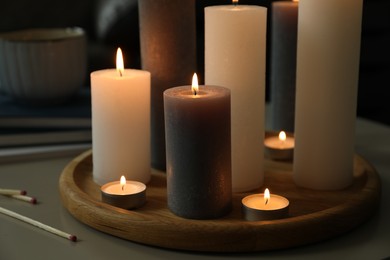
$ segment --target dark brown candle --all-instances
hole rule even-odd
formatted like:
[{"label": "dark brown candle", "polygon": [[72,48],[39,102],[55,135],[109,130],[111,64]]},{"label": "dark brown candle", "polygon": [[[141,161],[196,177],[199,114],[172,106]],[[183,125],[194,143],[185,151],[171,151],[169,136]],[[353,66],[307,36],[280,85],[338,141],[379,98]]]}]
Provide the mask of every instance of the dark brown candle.
[{"label": "dark brown candle", "polygon": [[164,171],[166,167],[164,119],[163,91],[171,87],[183,85],[189,82],[194,71],[196,71],[196,42],[195,19],[195,1],[191,0],[141,0],[139,4],[140,34],[141,50],[142,68],[150,72],[152,76],[151,81],[151,161],[153,167]]},{"label": "dark brown candle", "polygon": [[220,217],[228,213],[231,208],[232,193],[231,172],[231,146],[230,123],[230,89],[214,86],[200,86],[195,95],[191,90],[191,86],[184,86],[169,89],[164,92],[164,99],[167,152],[167,190],[168,206],[172,212],[179,216],[194,219],[211,219]]},{"label": "dark brown candle", "polygon": [[295,93],[296,89],[295,85],[296,77],[296,60],[297,38],[298,8],[298,2],[290,1],[281,1],[272,3],[272,28],[271,63],[270,78],[271,100],[271,123],[272,129],[277,131],[286,130],[290,132],[294,132],[295,104]]}]

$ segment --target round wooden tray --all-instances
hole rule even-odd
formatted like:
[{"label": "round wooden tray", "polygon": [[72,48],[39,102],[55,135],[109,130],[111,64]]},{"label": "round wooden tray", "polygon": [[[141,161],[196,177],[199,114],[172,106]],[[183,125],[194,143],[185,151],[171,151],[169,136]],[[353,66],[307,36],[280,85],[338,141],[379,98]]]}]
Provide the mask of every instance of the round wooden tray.
[{"label": "round wooden tray", "polygon": [[[237,193],[233,194],[233,209],[231,213],[223,218],[215,220],[193,220],[177,217],[167,209],[166,194],[166,181],[164,173],[152,169],[152,179],[147,185],[147,203],[141,208],[131,211],[117,208],[101,202],[100,187],[92,181],[92,151],[87,151],[70,162],[63,171],[59,181],[60,192],[63,203],[73,216],[82,222],[98,230],[132,241],[150,245],[173,249],[215,252],[245,252],[287,248],[316,242],[342,234],[361,224],[374,213],[379,204],[380,196],[380,180],[377,173],[369,163],[359,156],[355,156],[354,165],[354,181],[350,188],[340,191],[316,191],[296,187],[292,179],[292,163],[265,160],[265,174],[264,187],[270,188],[271,192],[287,197],[290,201],[290,208],[289,217],[281,220],[248,222],[244,220],[241,210],[241,199],[250,193]],[[259,188],[251,193],[260,193]]]}]

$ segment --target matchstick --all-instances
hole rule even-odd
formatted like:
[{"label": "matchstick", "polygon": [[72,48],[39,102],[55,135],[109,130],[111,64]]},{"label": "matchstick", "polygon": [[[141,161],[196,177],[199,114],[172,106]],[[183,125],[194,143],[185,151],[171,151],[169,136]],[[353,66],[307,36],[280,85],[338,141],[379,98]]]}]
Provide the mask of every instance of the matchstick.
[{"label": "matchstick", "polygon": [[55,228],[49,226],[37,221],[19,214],[15,212],[8,210],[4,208],[0,207],[0,213],[14,218],[19,220],[37,227],[42,229],[50,233],[54,234],[72,241],[75,242],[77,241],[77,237],[74,235],[69,234]]},{"label": "matchstick", "polygon": [[3,195],[25,195],[28,193],[24,190],[8,189],[4,189],[0,188],[0,194]]},{"label": "matchstick", "polygon": [[11,195],[11,197],[19,200],[29,202],[33,204],[36,204],[37,203],[37,199],[33,197],[31,197],[24,195]]}]

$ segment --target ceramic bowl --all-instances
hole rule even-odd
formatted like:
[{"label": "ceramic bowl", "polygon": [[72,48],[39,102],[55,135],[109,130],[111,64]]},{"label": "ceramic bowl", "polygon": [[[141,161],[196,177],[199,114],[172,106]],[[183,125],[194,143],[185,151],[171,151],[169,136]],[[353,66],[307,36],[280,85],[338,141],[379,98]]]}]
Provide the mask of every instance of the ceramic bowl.
[{"label": "ceramic bowl", "polygon": [[30,103],[42,104],[59,102],[67,99],[76,93],[84,83],[86,75],[86,37],[84,31],[80,28],[74,28],[28,29],[0,34],[0,91],[19,100]]}]

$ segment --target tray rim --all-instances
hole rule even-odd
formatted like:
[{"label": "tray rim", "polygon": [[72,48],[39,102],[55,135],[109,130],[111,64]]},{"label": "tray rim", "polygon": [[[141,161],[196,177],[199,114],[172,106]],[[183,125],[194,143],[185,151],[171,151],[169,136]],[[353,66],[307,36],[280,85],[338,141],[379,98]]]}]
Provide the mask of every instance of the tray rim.
[{"label": "tray rim", "polygon": [[[262,251],[286,248],[314,243],[342,234],[364,223],[376,210],[379,206],[381,188],[379,175],[371,164],[360,156],[356,155],[357,160],[363,163],[367,178],[365,185],[362,191],[363,196],[337,206],[312,213],[278,220],[249,222],[244,220],[234,223],[224,218],[213,220],[194,220],[175,217],[174,222],[177,224],[173,233],[183,234],[187,232],[190,240],[201,242],[197,229],[203,229],[203,236],[209,236],[208,243],[199,244],[186,242],[174,241],[179,235],[172,233],[171,221],[154,219],[158,216],[146,216],[142,213],[135,211],[130,211],[114,207],[94,199],[72,182],[75,169],[92,158],[92,150],[88,150],[73,159],[64,169],[60,177],[59,184],[61,199],[65,208],[77,219],[85,224],[103,232],[131,241],[149,245],[173,249],[209,252],[245,252]],[[318,228],[312,228],[324,223],[337,224],[340,217],[348,218],[346,222],[337,229],[324,233],[318,233]],[[144,236],[142,229],[151,224],[158,230],[145,232],[151,236]],[[296,234],[293,240],[282,237],[287,234],[298,232],[304,230],[305,235]],[[116,223],[121,222],[121,228],[106,225],[111,222]],[[233,234],[238,237],[229,239],[220,237]],[[264,242],[264,237],[271,235],[271,242]]]}]

